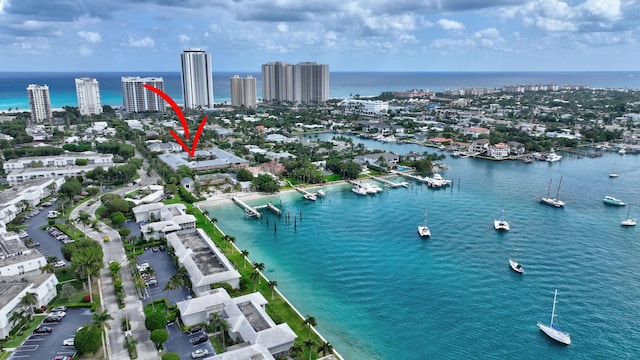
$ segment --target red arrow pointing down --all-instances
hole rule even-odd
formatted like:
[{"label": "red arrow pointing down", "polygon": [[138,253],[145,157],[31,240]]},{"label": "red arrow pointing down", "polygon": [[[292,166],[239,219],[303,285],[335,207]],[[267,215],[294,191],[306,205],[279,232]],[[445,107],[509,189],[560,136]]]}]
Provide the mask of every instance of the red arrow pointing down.
[{"label": "red arrow pointing down", "polygon": [[190,139],[188,125],[187,121],[181,109],[169,95],[154,87],[143,83],[143,87],[157,94],[169,104],[180,119],[185,135],[185,141],[172,129],[170,129],[170,133],[188,154],[192,157],[194,156],[198,142],[207,120],[206,116],[204,116],[196,132],[191,148],[185,144]]}]

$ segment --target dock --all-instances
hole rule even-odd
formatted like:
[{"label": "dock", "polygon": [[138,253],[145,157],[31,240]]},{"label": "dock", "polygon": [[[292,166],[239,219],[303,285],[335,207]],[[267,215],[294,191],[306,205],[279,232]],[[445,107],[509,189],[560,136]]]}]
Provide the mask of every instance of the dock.
[{"label": "dock", "polygon": [[382,183],[386,185],[388,187],[393,188],[404,187],[408,187],[408,183],[406,182],[402,182],[398,183],[394,182],[381,178],[373,176],[371,176],[372,179]]},{"label": "dock", "polygon": [[273,212],[278,215],[280,215],[282,214],[282,210],[276,207],[273,203],[269,202],[268,204],[254,207],[256,209],[263,209],[265,208],[272,211]]},{"label": "dock", "polygon": [[437,173],[432,177],[423,177],[416,175],[394,171],[395,174],[412,179],[419,182],[426,183],[430,187],[435,188],[439,188],[448,186],[452,184],[452,180],[447,180],[443,178]]},{"label": "dock", "polygon": [[244,202],[240,199],[236,197],[232,197],[232,201],[237,204],[244,209],[246,214],[252,217],[260,217],[263,215],[254,207],[252,207]]},{"label": "dock", "polygon": [[301,188],[297,187],[295,187],[295,191],[296,189],[299,193],[303,194],[304,198],[308,200],[315,201],[317,200],[317,198],[316,194],[311,193]]}]

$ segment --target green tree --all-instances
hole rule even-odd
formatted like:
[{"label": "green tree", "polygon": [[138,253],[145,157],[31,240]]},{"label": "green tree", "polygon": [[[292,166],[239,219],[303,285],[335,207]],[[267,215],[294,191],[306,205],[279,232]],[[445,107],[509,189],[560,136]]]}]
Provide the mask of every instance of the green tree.
[{"label": "green tree", "polygon": [[316,345],[315,341],[309,338],[303,341],[303,345],[307,348],[308,354],[308,359],[311,360],[312,351],[311,350],[314,345]]},{"label": "green tree", "polygon": [[71,199],[76,196],[80,194],[82,190],[82,186],[78,179],[74,177],[68,178],[66,182],[60,187],[59,193],[66,198]]},{"label": "green tree", "polygon": [[116,212],[112,214],[111,219],[112,224],[118,227],[125,223],[126,219],[125,215],[123,213],[119,212]]},{"label": "green tree", "polygon": [[29,321],[31,321],[33,316],[33,306],[36,305],[38,301],[38,297],[36,293],[28,292],[26,292],[24,296],[22,298],[19,303],[19,306],[23,307],[27,312]]},{"label": "green tree", "polygon": [[167,331],[163,328],[159,329],[156,329],[152,331],[151,330],[150,338],[154,343],[158,349],[162,349],[162,344],[168,340],[169,335]]},{"label": "green tree", "polygon": [[237,174],[236,174],[238,182],[239,181],[252,181],[254,178],[252,173],[248,170],[243,168],[243,169],[238,170]]},{"label": "green tree", "polygon": [[275,299],[274,298],[274,291],[278,284],[277,281],[270,281],[269,280],[268,285],[271,290],[271,300]]},{"label": "green tree", "polygon": [[78,215],[75,220],[78,223],[82,224],[84,229],[85,227],[91,223],[91,216],[90,214],[86,212],[81,210],[82,211],[79,211]]},{"label": "green tree", "polygon": [[249,251],[245,249],[244,248],[241,252],[241,254],[243,257],[244,268],[246,268],[246,265],[247,259],[249,255]]},{"label": "green tree", "polygon": [[224,235],[223,239],[227,244],[227,250],[229,250],[229,248],[230,244],[235,242],[236,240],[237,239],[233,236],[229,235]]},{"label": "green tree", "polygon": [[308,330],[308,334],[309,338],[311,336],[310,334],[311,328],[317,326],[317,322],[315,318],[313,316],[307,315],[304,321],[304,324],[307,326]]},{"label": "green tree", "polygon": [[325,342],[319,346],[317,350],[319,352],[317,353],[321,353],[324,356],[330,355],[333,351],[333,347],[329,342]]},{"label": "green tree", "polygon": [[[253,269],[259,272],[260,272],[264,271],[265,267],[265,264],[263,263],[254,262],[253,265]],[[262,283],[261,282],[261,276],[258,276],[258,284]]]},{"label": "green tree", "polygon": [[96,352],[101,346],[101,329],[95,326],[84,326],[76,333],[75,338],[74,345],[79,354],[90,354]]},{"label": "green tree", "polygon": [[100,328],[106,327],[107,329],[111,329],[111,325],[107,322],[114,319],[112,315],[108,313],[108,310],[103,310],[102,312],[98,313],[94,313],[92,316],[92,322],[97,326]]},{"label": "green tree", "polygon": [[80,248],[71,258],[73,269],[79,277],[87,279],[89,290],[89,301],[92,302],[92,293],[91,278],[97,276],[100,270],[103,266],[102,254],[90,248]]},{"label": "green tree", "polygon": [[168,300],[169,291],[180,289],[184,284],[184,279],[181,275],[176,273],[170,277],[167,283],[163,289],[167,292],[167,298]]},{"label": "green tree", "polygon": [[145,322],[145,326],[149,331],[153,331],[159,329],[164,329],[166,325],[166,317],[164,313],[158,312],[153,312],[146,316]]},{"label": "green tree", "polygon": [[75,165],[79,166],[83,166],[88,165],[89,162],[88,159],[78,158],[75,161]]}]

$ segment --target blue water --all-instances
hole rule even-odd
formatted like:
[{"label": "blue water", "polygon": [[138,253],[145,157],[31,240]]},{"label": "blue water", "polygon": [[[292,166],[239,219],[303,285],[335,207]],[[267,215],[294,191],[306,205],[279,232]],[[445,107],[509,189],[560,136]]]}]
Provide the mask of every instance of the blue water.
[{"label": "blue water", "polygon": [[[640,72],[331,72],[330,77],[330,98],[344,98],[358,94],[362,96],[375,96],[385,91],[403,91],[413,89],[437,91],[448,89],[477,87],[489,89],[500,88],[506,85],[552,83],[560,85],[580,85],[592,87],[602,87],[640,89]],[[165,90],[178,104],[182,103],[180,72],[80,72],[76,73],[62,72],[0,72],[0,112],[10,108],[29,109],[26,88],[31,83],[49,85],[52,107],[77,106],[74,77],[95,77],[100,83],[102,105],[122,106],[121,84],[120,80],[121,76],[156,76],[163,77],[165,84]],[[261,73],[257,72],[213,72],[214,102],[219,103],[230,102],[229,78],[234,75],[246,76],[251,75],[257,79],[257,95],[260,99],[262,95]]]},{"label": "blue water", "polygon": [[[299,193],[285,193],[250,203],[257,205],[272,201],[291,214],[291,223],[270,214],[265,219],[246,219],[242,210],[233,204],[210,208],[223,231],[236,237],[238,247],[249,251],[251,260],[266,263],[266,274],[302,313],[316,317],[320,331],[346,359],[505,359],[509,358],[630,359],[640,354],[640,324],[636,319],[640,306],[640,257],[639,228],[620,227],[628,209],[605,206],[601,199],[609,194],[632,204],[631,215],[640,218],[640,157],[609,154],[597,159],[564,159],[557,163],[492,162],[474,159],[446,159],[450,169],[442,174],[456,183],[452,188],[436,190],[414,183],[407,189],[387,189],[377,196],[363,197],[351,193],[349,185],[325,186],[327,198],[315,203],[305,202]],[[558,288],[557,327],[571,333],[573,344],[567,347],[553,343],[536,328],[536,321],[549,322],[554,290]],[[561,175],[563,180],[560,196],[568,204],[560,210],[539,203],[536,196],[545,195],[551,178],[554,192]],[[418,145],[391,144],[355,138],[370,148],[393,149],[402,155]],[[499,217],[503,206],[512,231],[500,234],[493,229],[493,220]],[[426,208],[432,237],[422,241],[416,233]],[[508,266],[508,258],[516,256],[526,270],[524,275],[515,274]],[[621,177],[608,179],[608,173],[615,170]]]}]

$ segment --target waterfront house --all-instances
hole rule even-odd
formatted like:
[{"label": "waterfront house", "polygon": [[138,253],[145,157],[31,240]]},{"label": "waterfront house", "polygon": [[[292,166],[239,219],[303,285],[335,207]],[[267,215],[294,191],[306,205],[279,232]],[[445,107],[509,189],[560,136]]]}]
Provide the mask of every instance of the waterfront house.
[{"label": "waterfront house", "polygon": [[497,158],[504,158],[509,156],[510,150],[510,146],[504,143],[500,143],[493,145],[489,145],[487,149],[487,155],[490,156]]},{"label": "waterfront house", "polygon": [[473,141],[472,142],[470,146],[468,150],[472,153],[477,154],[485,153],[487,150],[489,146],[489,140],[487,139],[477,139]]},{"label": "waterfront house", "polygon": [[488,135],[490,134],[490,130],[486,128],[476,127],[471,127],[464,129],[463,134],[463,135],[467,136],[471,136],[473,138],[477,138],[481,135]]}]

